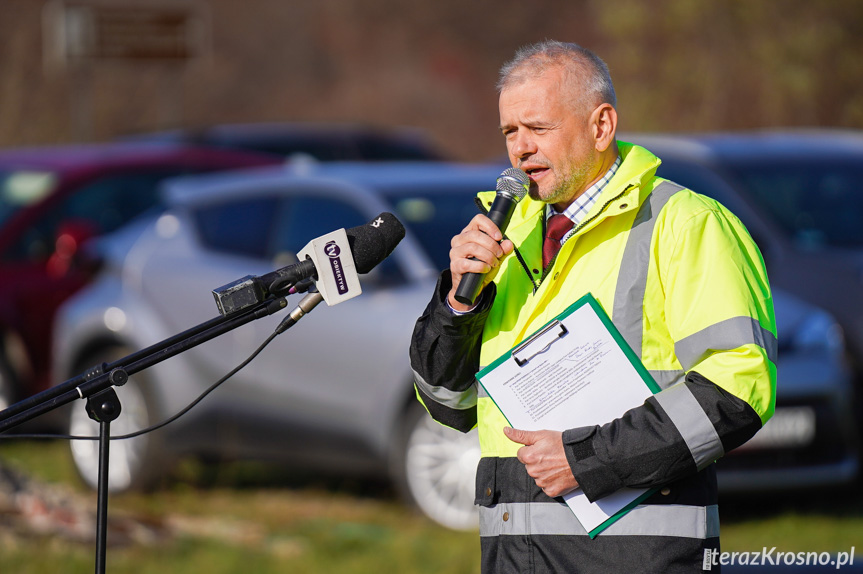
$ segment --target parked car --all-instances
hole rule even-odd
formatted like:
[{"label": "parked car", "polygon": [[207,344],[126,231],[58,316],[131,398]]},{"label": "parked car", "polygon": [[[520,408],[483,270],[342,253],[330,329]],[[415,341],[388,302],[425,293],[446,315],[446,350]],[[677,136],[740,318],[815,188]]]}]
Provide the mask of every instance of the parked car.
[{"label": "parked car", "polygon": [[192,128],[128,135],[122,139],[134,141],[169,142],[270,153],[288,157],[300,154],[321,161],[415,161],[444,159],[444,155],[421,130],[404,127],[385,127],[348,123],[280,122],[263,123],[221,124]]},{"label": "parked car", "polygon": [[168,176],[281,163],[281,158],[262,154],[193,148],[188,146],[111,144],[105,145],[48,147],[0,150],[0,411],[11,403],[48,387],[51,329],[55,310],[60,303],[90,280],[95,262],[82,259],[80,247],[87,239],[115,230],[157,203],[156,185]]},{"label": "parked car", "polygon": [[[174,460],[183,455],[276,460],[303,470],[389,475],[405,494],[433,519],[453,528],[474,528],[478,517],[473,506],[475,469],[479,454],[475,432],[464,435],[436,424],[426,415],[414,396],[407,351],[413,326],[432,293],[439,270],[448,266],[449,240],[477,213],[472,197],[477,190],[493,188],[501,166],[426,163],[320,164],[289,170],[266,170],[171,180],[164,189],[168,209],[163,214],[128,228],[101,242],[107,263],[99,279],[64,305],[58,316],[54,353],[55,374],[66,380],[103,361],[111,362],[218,315],[210,291],[248,274],[259,275],[290,263],[306,242],[327,232],[362,224],[384,210],[394,213],[405,225],[408,234],[389,258],[361,279],[363,294],[332,309],[322,305],[267,348],[252,363],[178,421],[153,434],[114,443],[111,452],[111,484],[114,491],[145,486],[164,477]],[[782,345],[778,363],[784,386],[774,426],[768,425],[752,450],[761,454],[732,469],[743,486],[763,484],[780,476],[788,484],[804,481],[833,482],[830,472],[857,463],[844,437],[849,376],[844,364],[841,332],[828,314],[777,291]],[[145,427],[171,416],[245,358],[272,332],[280,316],[256,321],[132,376],[131,382],[117,389],[126,414],[112,424],[114,435]],[[88,485],[96,482],[97,448],[92,442],[72,441],[74,463]],[[97,434],[82,405],[72,405],[69,428],[73,434]],[[828,447],[845,449],[835,457],[809,456],[811,450]],[[768,465],[759,462],[776,454]]]}]

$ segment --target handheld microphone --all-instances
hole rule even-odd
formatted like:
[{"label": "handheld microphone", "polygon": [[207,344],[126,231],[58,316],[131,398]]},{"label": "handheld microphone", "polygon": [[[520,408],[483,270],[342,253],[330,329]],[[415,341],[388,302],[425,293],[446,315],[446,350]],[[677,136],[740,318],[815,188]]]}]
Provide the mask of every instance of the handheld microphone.
[{"label": "handheld microphone", "polygon": [[[508,225],[516,205],[528,192],[530,181],[526,173],[519,168],[507,168],[498,178],[496,184],[496,196],[487,215],[503,233]],[[455,295],[455,299],[459,302],[468,305],[473,305],[481,289],[484,273],[467,273],[462,276],[461,281]]]},{"label": "handheld microphone", "polygon": [[261,302],[272,296],[286,295],[291,287],[304,280],[311,279],[316,280],[319,293],[330,306],[360,294],[359,282],[355,275],[367,273],[392,253],[405,234],[405,229],[394,215],[384,212],[368,223],[345,230],[341,229],[313,240],[300,251],[299,256],[305,258],[300,262],[260,276],[247,276],[213,290],[214,299],[221,314],[227,315]]}]

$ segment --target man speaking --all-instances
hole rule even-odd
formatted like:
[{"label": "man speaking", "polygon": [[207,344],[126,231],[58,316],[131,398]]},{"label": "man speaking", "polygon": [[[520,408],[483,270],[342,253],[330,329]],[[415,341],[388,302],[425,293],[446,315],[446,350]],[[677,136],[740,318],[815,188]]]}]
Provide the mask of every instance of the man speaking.
[{"label": "man speaking", "polygon": [[[646,149],[616,140],[617,118],[615,92],[605,63],[590,51],[574,44],[549,41],[522,49],[502,70],[499,85],[500,126],[512,165],[524,171],[530,179],[529,195],[516,205],[504,234],[486,215],[477,215],[451,243],[450,268],[442,274],[430,303],[416,323],[410,353],[418,397],[435,420],[465,432],[477,425],[482,455],[477,471],[476,502],[479,506],[483,573],[568,572],[702,572],[720,541],[714,461],[750,438],[770,417],[774,408],[777,341],[772,299],[761,253],[739,220],[719,203],[655,176],[660,160]],[[662,390],[641,405],[600,426],[574,427],[564,431],[510,429],[503,415],[475,382],[475,373],[515,346],[588,292],[594,296]],[[560,496],[579,488],[593,502],[624,488],[656,488],[654,493],[592,540]],[[481,291],[473,303],[455,295],[463,276],[482,273]],[[481,193],[483,205],[489,206],[495,194]]]}]

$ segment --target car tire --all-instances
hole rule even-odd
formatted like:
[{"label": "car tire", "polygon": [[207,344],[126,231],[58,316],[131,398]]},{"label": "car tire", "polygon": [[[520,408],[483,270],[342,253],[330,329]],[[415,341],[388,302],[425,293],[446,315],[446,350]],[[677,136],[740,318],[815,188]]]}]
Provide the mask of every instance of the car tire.
[{"label": "car tire", "polygon": [[[150,489],[166,473],[167,462],[164,456],[159,431],[128,439],[112,439],[109,451],[109,492],[119,492]],[[114,387],[121,405],[121,412],[118,418],[111,423],[110,433],[113,438],[144,429],[158,420],[149,379],[143,371],[132,375],[124,386]],[[99,440],[70,440],[70,448],[74,465],[83,482],[94,489],[98,486]],[[76,402],[68,413],[67,426],[69,433],[74,436],[99,436],[99,423],[89,418],[84,403]],[[89,356],[87,361],[81,361],[79,373],[92,366],[112,362],[129,354],[128,350],[122,347],[110,347]]]},{"label": "car tire", "polygon": [[481,456],[476,429],[466,434],[444,426],[433,420],[419,402],[413,402],[408,408],[404,418],[399,441],[394,453],[393,470],[397,486],[402,496],[434,521],[452,530],[472,530],[478,528],[478,511],[474,505],[476,468]]}]

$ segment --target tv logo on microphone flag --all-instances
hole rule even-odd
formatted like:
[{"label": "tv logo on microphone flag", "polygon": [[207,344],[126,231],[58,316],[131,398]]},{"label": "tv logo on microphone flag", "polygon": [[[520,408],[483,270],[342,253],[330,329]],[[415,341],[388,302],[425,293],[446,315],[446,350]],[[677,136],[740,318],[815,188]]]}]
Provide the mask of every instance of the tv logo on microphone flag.
[{"label": "tv logo on microphone flag", "polygon": [[342,295],[348,292],[348,287],[342,267],[341,257],[339,257],[341,250],[335,241],[330,241],[324,246],[324,251],[329,258],[338,293]]},{"label": "tv logo on microphone flag", "polygon": [[340,229],[309,242],[298,254],[301,261],[307,258],[312,259],[318,275],[316,285],[328,306],[332,306],[362,293],[355,262],[345,229]]}]

